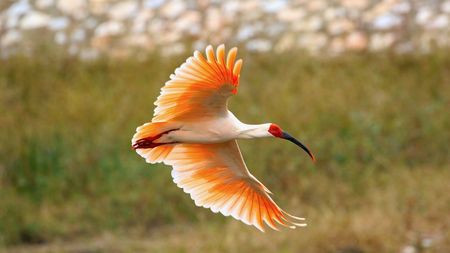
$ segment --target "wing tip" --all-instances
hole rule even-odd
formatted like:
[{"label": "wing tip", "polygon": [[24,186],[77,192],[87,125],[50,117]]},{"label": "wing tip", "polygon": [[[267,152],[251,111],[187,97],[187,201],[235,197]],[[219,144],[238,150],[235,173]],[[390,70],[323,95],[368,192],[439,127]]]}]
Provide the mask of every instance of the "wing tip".
[{"label": "wing tip", "polygon": [[236,61],[234,65],[233,71],[233,75],[238,76],[240,75],[241,68],[242,68],[243,61],[244,60],[240,59]]}]

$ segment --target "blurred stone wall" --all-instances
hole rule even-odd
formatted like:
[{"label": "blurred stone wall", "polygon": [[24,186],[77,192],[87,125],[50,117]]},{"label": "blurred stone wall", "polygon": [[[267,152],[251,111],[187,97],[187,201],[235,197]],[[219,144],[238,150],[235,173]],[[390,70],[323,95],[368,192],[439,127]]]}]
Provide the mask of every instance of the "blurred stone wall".
[{"label": "blurred stone wall", "polygon": [[127,0],[123,1],[107,0],[0,0],[0,54],[4,57],[17,53],[39,53],[42,45],[52,45],[50,48],[86,58],[94,58],[102,54],[120,57],[157,49],[166,54],[178,53],[195,48],[201,48],[208,44],[218,44],[223,43],[244,46],[249,50],[262,51],[283,51],[295,48],[302,48],[314,54],[337,54],[349,51],[365,51],[392,50],[398,52],[425,52],[437,47],[448,47],[450,43],[450,0],[301,0],[291,1],[283,0],[249,1],[228,0],[224,1],[202,0]]}]

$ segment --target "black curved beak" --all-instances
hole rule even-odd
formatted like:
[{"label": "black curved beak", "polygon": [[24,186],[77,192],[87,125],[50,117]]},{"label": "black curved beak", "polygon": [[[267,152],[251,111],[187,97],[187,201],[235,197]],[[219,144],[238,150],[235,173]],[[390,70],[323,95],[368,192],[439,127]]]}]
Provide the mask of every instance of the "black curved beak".
[{"label": "black curved beak", "polygon": [[314,156],[308,148],[299,141],[293,137],[289,134],[283,131],[282,134],[281,138],[288,140],[295,144],[301,148],[310,156],[313,161],[314,162],[315,162],[315,158]]}]

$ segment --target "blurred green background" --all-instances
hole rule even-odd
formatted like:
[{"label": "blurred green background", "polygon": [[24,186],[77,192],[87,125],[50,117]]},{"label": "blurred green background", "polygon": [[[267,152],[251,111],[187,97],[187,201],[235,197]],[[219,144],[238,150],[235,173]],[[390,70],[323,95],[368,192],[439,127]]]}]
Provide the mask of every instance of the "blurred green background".
[{"label": "blurred green background", "polygon": [[450,245],[450,151],[450,55],[448,51],[437,51],[428,54],[402,55],[387,53],[363,53],[321,58],[311,57],[300,51],[290,51],[286,53],[253,53],[244,51],[238,53],[244,60],[239,93],[231,100],[230,109],[245,123],[275,122],[308,145],[319,160],[314,165],[295,145],[272,139],[239,141],[249,169],[275,194],[274,199],[289,212],[307,218],[309,226],[301,229],[262,233],[231,218],[215,214],[206,209],[196,207],[190,197],[172,183],[169,166],[147,164],[130,147],[130,139],[137,126],[151,119],[154,101],[160,88],[174,70],[188,55],[167,57],[154,53],[147,55],[144,60],[99,58],[90,62],[48,53],[35,57],[16,56],[0,60],[0,200],[0,249],[10,252],[340,252],[344,253],[371,252],[450,252]]}]

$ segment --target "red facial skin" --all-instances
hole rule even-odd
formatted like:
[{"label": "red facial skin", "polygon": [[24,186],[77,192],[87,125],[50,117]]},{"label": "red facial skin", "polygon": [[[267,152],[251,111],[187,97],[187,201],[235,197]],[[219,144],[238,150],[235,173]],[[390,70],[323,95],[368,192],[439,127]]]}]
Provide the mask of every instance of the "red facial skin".
[{"label": "red facial skin", "polygon": [[268,132],[274,136],[278,138],[281,138],[283,134],[282,129],[277,125],[272,123],[269,128]]}]

